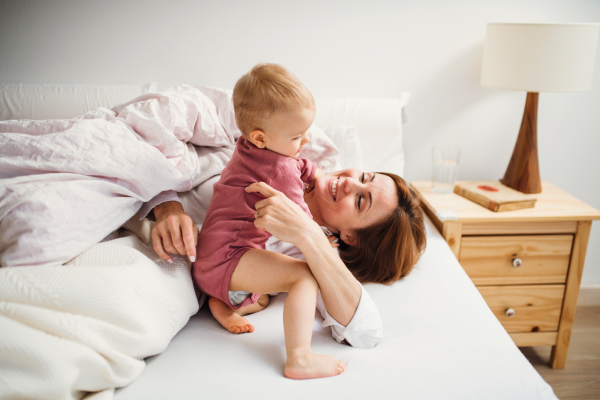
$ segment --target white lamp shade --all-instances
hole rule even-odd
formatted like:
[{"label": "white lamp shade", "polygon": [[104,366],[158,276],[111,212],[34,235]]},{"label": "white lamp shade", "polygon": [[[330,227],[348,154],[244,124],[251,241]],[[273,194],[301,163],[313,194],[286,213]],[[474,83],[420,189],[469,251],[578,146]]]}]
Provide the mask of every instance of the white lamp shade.
[{"label": "white lamp shade", "polygon": [[487,27],[487,32],[484,49],[481,84],[487,87],[534,92],[545,92],[582,91],[591,89],[592,77],[600,24],[592,23],[570,24],[529,24],[507,23],[490,23]]}]

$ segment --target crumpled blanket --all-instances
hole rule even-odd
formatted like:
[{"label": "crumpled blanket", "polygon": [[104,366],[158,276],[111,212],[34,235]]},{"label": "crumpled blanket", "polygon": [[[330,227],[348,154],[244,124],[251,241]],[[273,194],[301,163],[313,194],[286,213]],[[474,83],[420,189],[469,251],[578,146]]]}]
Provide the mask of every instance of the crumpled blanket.
[{"label": "crumpled blanket", "polygon": [[194,145],[213,148],[232,147],[240,131],[225,130],[217,112],[217,106],[197,88],[184,85],[159,93],[149,93],[111,110],[99,108],[72,120],[52,120],[38,121],[24,120],[0,122],[0,266],[61,265],[90,247],[118,228],[138,211],[143,203],[165,190],[185,191],[220,172],[225,165],[208,164],[201,168]]}]

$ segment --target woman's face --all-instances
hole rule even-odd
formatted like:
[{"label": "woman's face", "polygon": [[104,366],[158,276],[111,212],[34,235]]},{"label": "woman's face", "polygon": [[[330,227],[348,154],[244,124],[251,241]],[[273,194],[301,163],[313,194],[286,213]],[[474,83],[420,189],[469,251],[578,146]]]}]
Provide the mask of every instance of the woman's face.
[{"label": "woman's face", "polygon": [[341,239],[349,244],[353,244],[353,231],[370,226],[389,216],[397,207],[398,203],[397,191],[394,181],[388,176],[371,172],[364,172],[354,169],[346,169],[318,179],[313,190],[305,194],[304,198],[309,207],[315,221],[321,226],[325,226],[333,233],[347,235]]}]

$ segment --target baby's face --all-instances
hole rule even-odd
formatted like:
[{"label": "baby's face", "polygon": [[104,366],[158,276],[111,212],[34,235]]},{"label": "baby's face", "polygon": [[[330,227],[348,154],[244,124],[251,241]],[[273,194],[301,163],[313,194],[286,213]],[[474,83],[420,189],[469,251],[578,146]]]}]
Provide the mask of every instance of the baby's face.
[{"label": "baby's face", "polygon": [[264,126],[265,139],[266,148],[279,154],[294,158],[298,157],[301,149],[310,139],[310,131],[309,129],[313,122],[317,111],[313,109],[303,109],[296,111],[283,112],[271,116],[265,121]]}]

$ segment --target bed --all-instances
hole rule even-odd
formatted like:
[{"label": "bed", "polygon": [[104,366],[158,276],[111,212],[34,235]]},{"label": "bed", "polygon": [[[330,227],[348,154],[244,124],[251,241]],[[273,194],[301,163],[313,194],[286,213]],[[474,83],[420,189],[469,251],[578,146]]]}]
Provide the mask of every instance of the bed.
[{"label": "bed", "polygon": [[[231,335],[219,326],[191,286],[188,266],[184,259],[176,258],[174,267],[161,263],[148,245],[151,223],[132,218],[124,226],[62,267],[30,267],[0,269],[0,324],[0,397],[18,386],[37,386],[36,396],[40,398],[81,398],[91,391],[89,398],[141,399],[190,398],[229,399],[233,397],[303,399],[309,398],[452,399],[556,399],[552,390],[521,353],[496,319],[432,223],[426,220],[428,246],[416,268],[406,279],[389,286],[369,284],[365,288],[378,306],[384,325],[384,339],[373,349],[365,350],[339,344],[332,339],[328,328],[321,327],[321,318],[317,315],[314,322],[313,351],[332,355],[347,362],[347,370],[338,377],[307,381],[294,381],[283,378],[282,373],[285,361],[282,316],[285,293],[274,297],[266,310],[247,317],[256,328],[253,334]],[[402,116],[410,95],[404,93],[397,99],[317,99],[318,114],[315,123],[340,150],[335,167],[353,166],[367,170],[388,171],[403,175]],[[85,285],[88,275],[104,277],[115,285],[99,290],[90,283],[88,288],[114,308],[120,308],[119,323],[110,327],[79,321],[53,333],[33,319],[15,318],[17,306],[28,306],[28,297],[7,299],[1,292],[15,289],[6,282],[27,282],[30,290],[45,289],[37,279],[47,279],[46,274],[54,274],[58,268],[65,276],[55,284],[71,290],[74,285]],[[131,92],[108,98],[97,95],[95,103],[72,100],[89,98],[98,88],[88,86],[62,92],[72,106],[69,110],[60,107],[60,117],[73,117],[95,106],[109,107],[127,99]],[[127,289],[110,280],[111,274],[127,279],[117,267],[123,259],[135,259],[134,277],[143,274],[158,294],[153,298],[136,286],[132,295],[114,299],[106,293]],[[78,360],[100,357],[98,373],[111,375],[102,380],[76,378],[88,368],[70,354],[79,354],[81,345],[91,347],[91,352]],[[43,356],[36,353],[36,347],[16,348],[11,340],[23,335],[54,349]],[[69,333],[78,329],[89,329],[91,333],[110,332],[87,342]],[[61,300],[55,292],[38,290],[50,298],[49,312],[60,311]],[[15,95],[6,115],[27,118]],[[52,359],[53,377],[40,377],[39,361]],[[184,201],[206,208],[207,194],[189,194]],[[120,348],[116,355],[100,345],[99,340]],[[22,86],[18,95],[33,99],[37,95]],[[149,91],[151,87],[140,85],[127,90]],[[108,320],[105,309],[93,318]],[[169,309],[156,299],[169,299]],[[199,225],[203,216],[200,212],[193,217]],[[132,320],[139,324],[124,333]],[[220,118],[221,125],[231,124],[231,120]],[[24,379],[27,367],[34,371]],[[16,90],[14,85],[0,90]],[[148,314],[143,322],[139,315]]]}]

